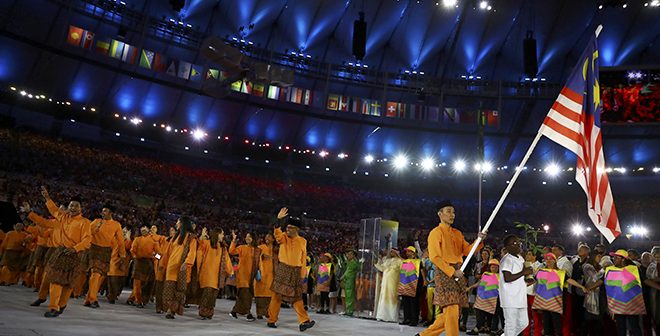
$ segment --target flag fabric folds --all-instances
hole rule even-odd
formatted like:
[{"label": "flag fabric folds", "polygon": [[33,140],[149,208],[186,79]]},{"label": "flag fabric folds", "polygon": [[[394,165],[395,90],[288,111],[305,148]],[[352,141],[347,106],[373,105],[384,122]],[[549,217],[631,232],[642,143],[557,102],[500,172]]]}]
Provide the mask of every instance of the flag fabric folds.
[{"label": "flag fabric folds", "polygon": [[153,62],[155,53],[152,51],[148,51],[150,50],[143,49],[140,54],[140,57],[139,66],[144,68],[151,69],[152,67]]},{"label": "flag fabric folds", "polygon": [[641,285],[641,280],[638,267],[633,265],[622,268],[611,266],[606,268],[604,280],[607,299],[608,310],[613,314],[632,315],[641,315],[646,314],[646,310]]},{"label": "flag fabric folds", "polygon": [[620,235],[621,231],[605,165],[602,142],[600,116],[601,112],[599,78],[599,60],[597,42],[594,34],[578,63],[545,119],[540,131],[545,136],[569,150],[577,155],[576,181],[586,193],[588,215],[601,233],[610,242]]},{"label": "flag fabric folds", "polygon": [[499,273],[483,272],[480,282],[477,288],[477,294],[474,305],[474,308],[487,312],[491,314],[495,314],[499,292]]},{"label": "flag fabric folds", "polygon": [[563,310],[563,303],[562,299],[564,282],[566,273],[562,270],[550,269],[540,269],[537,273],[536,277],[537,281],[534,302],[531,309],[548,311],[562,314]]}]

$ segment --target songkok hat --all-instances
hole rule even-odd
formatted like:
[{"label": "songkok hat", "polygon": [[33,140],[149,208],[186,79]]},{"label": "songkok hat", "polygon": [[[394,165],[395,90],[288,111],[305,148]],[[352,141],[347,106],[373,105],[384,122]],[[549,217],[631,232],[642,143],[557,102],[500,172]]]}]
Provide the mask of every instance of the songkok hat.
[{"label": "songkok hat", "polygon": [[443,208],[449,206],[454,207],[452,203],[448,200],[441,200],[436,206],[436,211],[438,211],[438,212]]}]

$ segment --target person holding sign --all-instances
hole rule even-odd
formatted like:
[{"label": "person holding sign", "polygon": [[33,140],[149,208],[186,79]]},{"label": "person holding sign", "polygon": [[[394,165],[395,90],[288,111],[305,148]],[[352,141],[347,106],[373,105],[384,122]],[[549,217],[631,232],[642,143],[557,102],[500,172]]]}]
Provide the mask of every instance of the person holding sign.
[{"label": "person holding sign", "polygon": [[575,280],[570,278],[566,279],[566,272],[558,268],[556,255],[552,253],[548,253],[544,255],[546,268],[539,269],[536,274],[536,283],[535,296],[532,309],[542,311],[543,321],[543,335],[553,335],[557,336],[562,335],[562,316],[564,308],[563,301],[563,289],[566,282],[586,292],[585,288]]},{"label": "person holding sign", "polygon": [[498,298],[499,294],[499,284],[500,280],[499,273],[499,261],[496,259],[490,259],[488,262],[489,271],[483,273],[480,278],[480,282],[476,283],[468,289],[477,288],[477,294],[474,306],[476,313],[477,323],[474,329],[466,333],[469,335],[477,335],[480,333],[486,333],[495,332],[496,327],[491,329],[493,322],[497,323],[501,310]]},{"label": "person holding sign", "polygon": [[628,331],[630,336],[641,336],[642,332],[640,326],[639,316],[646,314],[646,310],[642,292],[641,281],[638,268],[630,259],[626,250],[621,249],[609,254],[613,259],[614,266],[606,267],[605,272],[604,281],[607,298],[608,309],[616,323],[617,331],[617,335],[626,335]]}]

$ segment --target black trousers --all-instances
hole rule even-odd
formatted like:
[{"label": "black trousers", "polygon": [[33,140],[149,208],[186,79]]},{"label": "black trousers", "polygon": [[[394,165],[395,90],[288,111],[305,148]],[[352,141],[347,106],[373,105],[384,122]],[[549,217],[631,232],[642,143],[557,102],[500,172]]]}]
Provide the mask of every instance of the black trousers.
[{"label": "black trousers", "polygon": [[554,312],[546,311],[542,311],[543,331],[544,336],[562,336],[562,315],[558,313]]},{"label": "black trousers", "polygon": [[329,292],[320,292],[320,297],[319,310],[329,309],[330,307]]},{"label": "black trousers", "polygon": [[418,323],[419,317],[420,313],[418,299],[417,297],[402,296],[402,303],[404,314],[404,322]]},{"label": "black trousers", "polygon": [[642,333],[640,325],[640,315],[616,315],[615,318],[617,333],[619,336],[623,335],[625,336],[627,331],[629,331],[631,336],[642,336]]}]

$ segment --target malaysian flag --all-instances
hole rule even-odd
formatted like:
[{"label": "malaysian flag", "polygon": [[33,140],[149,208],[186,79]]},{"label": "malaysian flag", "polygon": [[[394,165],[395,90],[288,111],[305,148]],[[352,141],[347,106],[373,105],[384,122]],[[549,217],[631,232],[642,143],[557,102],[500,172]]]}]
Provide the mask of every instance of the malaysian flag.
[{"label": "malaysian flag", "polygon": [[546,117],[540,130],[541,134],[571,151],[577,155],[576,180],[586,193],[588,214],[598,229],[610,243],[620,235],[621,231],[608,178],[605,169],[605,164],[602,144],[600,114],[601,113],[599,80],[599,58],[596,37],[592,36],[591,40],[581,56],[577,65]]}]

